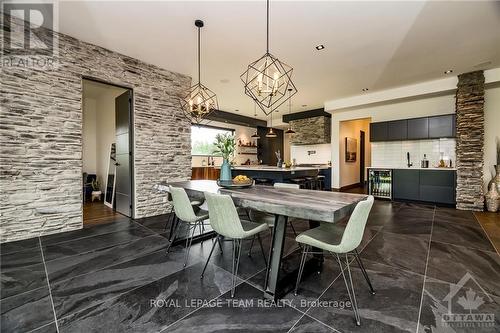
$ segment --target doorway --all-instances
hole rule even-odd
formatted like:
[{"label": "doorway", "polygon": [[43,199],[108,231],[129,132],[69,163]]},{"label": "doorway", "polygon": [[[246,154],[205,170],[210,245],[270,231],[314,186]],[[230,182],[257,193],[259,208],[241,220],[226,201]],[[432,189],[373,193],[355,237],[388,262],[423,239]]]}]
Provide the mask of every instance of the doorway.
[{"label": "doorway", "polygon": [[133,93],[131,89],[88,79],[83,79],[82,100],[83,119],[82,134],[82,154],[83,166],[82,170],[83,186],[83,220],[84,226],[111,222],[133,216],[133,122],[132,103]]},{"label": "doorway", "polygon": [[360,159],[360,186],[364,187],[365,185],[365,173],[366,175],[365,168],[365,132],[362,130],[360,130],[360,155],[359,153]]}]

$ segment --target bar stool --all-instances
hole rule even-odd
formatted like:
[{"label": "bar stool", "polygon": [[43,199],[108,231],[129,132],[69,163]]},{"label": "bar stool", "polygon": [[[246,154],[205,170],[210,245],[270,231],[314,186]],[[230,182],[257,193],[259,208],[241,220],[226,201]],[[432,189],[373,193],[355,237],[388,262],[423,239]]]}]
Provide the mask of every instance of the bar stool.
[{"label": "bar stool", "polygon": [[326,176],[324,175],[318,175],[317,178],[318,189],[322,191],[325,189],[325,180]]},{"label": "bar stool", "polygon": [[[339,229],[336,225],[326,223],[317,228],[307,230],[296,237],[296,241],[303,244],[304,248],[301,259],[295,289],[296,296],[305,264],[307,254],[314,254],[311,248],[318,248],[324,251],[329,252],[335,257],[339,265],[353,310],[356,324],[360,326],[360,319],[349,262],[348,254],[352,254],[357,262],[372,294],[376,294],[360,258],[357,249],[361,242],[367,221],[368,216],[372,207],[374,200],[374,196],[370,196],[365,200],[359,202],[354,209],[344,230]],[[345,257],[345,263],[342,263],[341,256]]]},{"label": "bar stool", "polygon": [[299,185],[299,188],[306,188],[306,179],[304,178],[293,178],[289,180],[291,183]]},{"label": "bar stool", "polygon": [[271,179],[263,178],[255,178],[255,184],[258,185],[262,185],[271,186],[273,185],[273,181]]},{"label": "bar stool", "polygon": [[316,189],[316,176],[306,176],[305,179],[307,188],[312,190]]}]

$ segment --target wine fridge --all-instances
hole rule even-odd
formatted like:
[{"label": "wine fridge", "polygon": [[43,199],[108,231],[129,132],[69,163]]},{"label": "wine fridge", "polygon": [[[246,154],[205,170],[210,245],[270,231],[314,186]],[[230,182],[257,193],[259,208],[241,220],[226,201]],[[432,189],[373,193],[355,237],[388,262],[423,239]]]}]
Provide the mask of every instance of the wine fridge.
[{"label": "wine fridge", "polygon": [[388,169],[370,169],[369,174],[369,194],[375,196],[373,197],[392,199],[392,170]]}]

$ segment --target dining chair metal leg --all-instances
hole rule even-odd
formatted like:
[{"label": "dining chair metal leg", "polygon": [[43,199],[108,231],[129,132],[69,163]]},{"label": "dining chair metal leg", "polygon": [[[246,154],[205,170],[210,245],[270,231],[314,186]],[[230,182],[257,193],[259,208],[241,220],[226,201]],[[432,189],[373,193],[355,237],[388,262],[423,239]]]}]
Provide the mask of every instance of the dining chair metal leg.
[{"label": "dining chair metal leg", "polygon": [[303,250],[303,251],[300,263],[299,268],[297,279],[294,292],[294,295],[297,295],[298,291],[298,289],[302,275],[304,266],[305,265],[305,261],[307,254],[308,246],[305,246]]},{"label": "dining chair metal leg", "polygon": [[180,221],[179,220],[175,214],[176,213],[173,213],[172,222],[170,230],[169,239],[171,241],[175,240],[175,236],[178,236],[173,234],[175,233]]},{"label": "dining chair metal leg", "polygon": [[[360,326],[360,317],[359,317],[357,305],[353,286],[351,272],[350,273],[349,261],[346,253],[346,260],[345,269],[342,264],[342,262],[338,254],[335,254],[340,267],[341,271],[348,294],[353,310],[355,318],[356,324],[356,325]],[[345,270],[348,272],[349,280],[348,280],[344,271]]]},{"label": "dining chair metal leg", "polygon": [[261,234],[257,234],[257,237],[261,251],[263,258],[265,262],[266,267],[267,269],[268,262],[267,264],[267,259],[265,254],[262,242],[260,235]]},{"label": "dining chair metal leg", "polygon": [[249,258],[250,256],[251,258],[251,252],[253,248],[254,240],[255,242],[256,235],[254,235],[251,241],[251,243],[247,254]]},{"label": "dining chair metal leg", "polygon": [[168,254],[170,249],[176,238],[179,230],[179,221],[177,221],[175,225],[172,226],[174,229],[169,240],[170,241],[168,247],[167,245],[166,253]]},{"label": "dining chair metal leg", "polygon": [[[187,249],[186,250],[185,259],[183,267],[186,267],[188,261],[190,249],[192,244],[192,239],[193,241],[195,231],[197,226],[197,223],[196,223],[192,226],[188,226],[187,237],[186,241],[186,245]],[[192,228],[192,232],[191,237],[189,237],[189,233],[191,230]]]},{"label": "dining chair metal leg", "polygon": [[173,217],[173,213],[174,209],[172,205],[171,208],[168,214],[169,214],[165,225],[164,231],[166,232],[168,228],[169,224],[172,228]]},{"label": "dining chair metal leg", "polygon": [[206,261],[205,265],[201,274],[201,279],[203,279],[205,271],[207,267],[213,253],[216,246],[219,241],[219,237],[218,235],[215,239],[215,241],[212,246],[209,256]]},{"label": "dining chair metal leg", "polygon": [[358,264],[367,283],[370,289],[371,294],[373,295],[375,294],[375,290],[374,289],[367,273],[359,255],[358,251],[355,248],[354,253],[355,257]]},{"label": "dining chair metal leg", "polygon": [[231,295],[232,299],[234,297],[238,271],[241,252],[241,248],[242,242],[241,240],[235,240],[237,239],[233,240],[233,267],[232,274],[233,272],[232,280],[232,284]]}]

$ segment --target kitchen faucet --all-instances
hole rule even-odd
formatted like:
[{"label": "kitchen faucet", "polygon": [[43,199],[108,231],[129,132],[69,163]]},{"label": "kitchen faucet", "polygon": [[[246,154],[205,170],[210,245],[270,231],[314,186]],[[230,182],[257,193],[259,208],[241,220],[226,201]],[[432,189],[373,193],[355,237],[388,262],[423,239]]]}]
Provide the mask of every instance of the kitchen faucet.
[{"label": "kitchen faucet", "polygon": [[410,162],[410,154],[411,153],[407,152],[407,167],[409,168],[414,164]]}]

